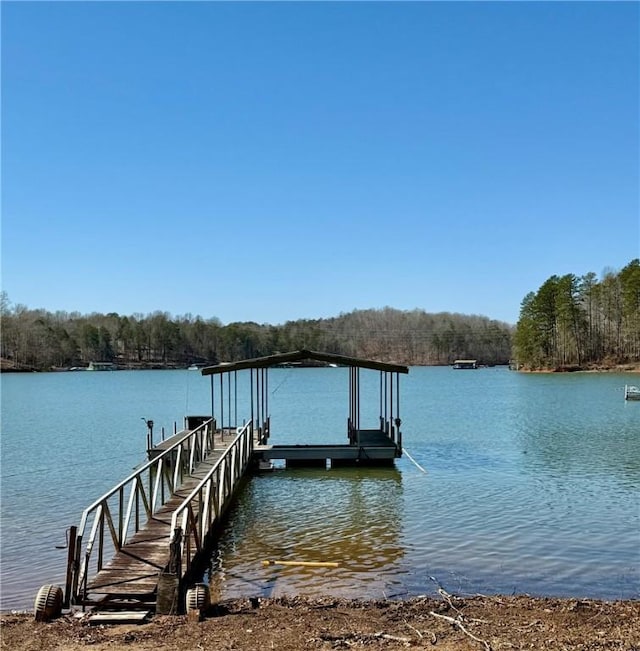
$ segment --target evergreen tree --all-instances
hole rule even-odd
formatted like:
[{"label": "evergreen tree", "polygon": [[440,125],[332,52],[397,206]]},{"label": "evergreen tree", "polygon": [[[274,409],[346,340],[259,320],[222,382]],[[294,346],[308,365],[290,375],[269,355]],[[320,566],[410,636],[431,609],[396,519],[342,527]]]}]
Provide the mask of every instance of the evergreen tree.
[{"label": "evergreen tree", "polygon": [[535,292],[528,293],[522,303],[514,337],[514,354],[519,364],[532,368],[559,368],[590,364],[640,362],[640,260],[634,259],[619,272],[607,269],[599,282],[592,271],[579,278],[571,273],[561,277],[553,275]]}]

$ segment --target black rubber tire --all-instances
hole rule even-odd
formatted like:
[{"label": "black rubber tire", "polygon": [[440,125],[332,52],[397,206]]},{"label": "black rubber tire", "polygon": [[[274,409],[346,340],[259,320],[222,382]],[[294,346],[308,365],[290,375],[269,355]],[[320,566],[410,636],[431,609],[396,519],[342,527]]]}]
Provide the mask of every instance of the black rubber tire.
[{"label": "black rubber tire", "polygon": [[59,617],[62,611],[63,595],[62,589],[55,585],[44,585],[39,590],[36,597],[34,607],[35,621],[47,622],[55,618]]},{"label": "black rubber tire", "polygon": [[209,587],[205,584],[200,583],[187,590],[186,595],[186,609],[187,613],[190,611],[204,611],[208,609],[210,605],[210,596]]}]

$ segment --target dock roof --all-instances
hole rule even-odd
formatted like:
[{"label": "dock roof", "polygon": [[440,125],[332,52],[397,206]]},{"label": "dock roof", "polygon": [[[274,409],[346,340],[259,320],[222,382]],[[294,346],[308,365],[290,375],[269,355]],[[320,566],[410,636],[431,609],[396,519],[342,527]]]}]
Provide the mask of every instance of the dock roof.
[{"label": "dock roof", "polygon": [[227,363],[223,363],[201,369],[202,375],[209,375],[220,374],[240,370],[270,367],[288,363],[298,362],[306,360],[312,360],[345,366],[363,368],[385,372],[408,373],[408,367],[401,365],[329,353],[313,351],[303,349],[301,350]]}]

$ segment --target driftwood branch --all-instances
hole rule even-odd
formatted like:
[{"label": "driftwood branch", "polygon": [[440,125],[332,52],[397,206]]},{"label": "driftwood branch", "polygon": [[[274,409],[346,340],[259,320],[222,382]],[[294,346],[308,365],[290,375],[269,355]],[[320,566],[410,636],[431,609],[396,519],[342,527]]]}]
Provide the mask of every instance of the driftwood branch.
[{"label": "driftwood branch", "polygon": [[380,632],[375,634],[374,632],[373,637],[406,643],[410,643],[412,640],[409,638],[391,635]]},{"label": "driftwood branch", "polygon": [[[416,628],[410,624],[405,620],[404,622],[406,626],[410,628],[417,633],[417,634],[421,640],[425,638],[424,637],[423,633]],[[429,634],[430,632],[430,641],[431,645],[435,645],[437,642],[437,638],[436,634],[432,631],[428,631]]]},{"label": "driftwood branch", "polygon": [[420,639],[424,638],[423,637],[422,633],[416,628],[410,624],[408,622],[404,621],[405,625],[410,628],[417,633]]},{"label": "driftwood branch", "polygon": [[[457,613],[456,618],[429,611],[432,616],[446,620],[458,628],[459,630],[472,639],[483,645],[485,651],[492,651],[490,644],[486,641],[474,635],[463,626],[463,621],[483,623],[489,623],[485,620],[476,619],[470,618],[466,618],[462,611],[454,604],[455,597],[449,594],[435,577],[431,576],[429,578],[437,585],[439,594],[453,611]],[[464,607],[464,602],[457,597],[459,603]]]},{"label": "driftwood branch", "polygon": [[457,614],[461,617],[463,617],[461,610],[454,605],[453,601],[454,597],[448,593],[436,578],[432,576],[428,577],[437,585],[438,589],[438,593]]},{"label": "driftwood branch", "polygon": [[483,645],[485,651],[492,651],[490,644],[486,641],[482,639],[477,637],[467,630],[458,619],[440,614],[429,610],[429,614],[437,618],[443,619],[449,622],[453,625],[460,629],[459,630],[472,639]]},{"label": "driftwood branch", "polygon": [[392,635],[382,632],[369,633],[351,632],[353,633],[342,635],[337,635],[326,633],[320,635],[320,639],[324,641],[340,642],[351,646],[354,642],[362,642],[363,640],[382,639],[410,644],[413,640],[410,638]]}]

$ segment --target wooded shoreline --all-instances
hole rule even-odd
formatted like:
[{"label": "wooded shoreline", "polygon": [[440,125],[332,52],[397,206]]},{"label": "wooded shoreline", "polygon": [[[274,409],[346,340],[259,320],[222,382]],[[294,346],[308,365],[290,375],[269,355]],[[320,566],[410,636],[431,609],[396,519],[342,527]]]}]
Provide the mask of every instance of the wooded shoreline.
[{"label": "wooded shoreline", "polygon": [[[555,373],[640,373],[640,362],[635,363],[605,365],[601,364],[595,364],[582,367],[577,366],[549,368],[510,368],[514,371],[524,373],[540,374]],[[9,360],[0,359],[0,373],[50,373],[86,371],[86,368],[54,368],[41,370],[31,367],[22,367],[16,368]],[[172,364],[163,365],[156,363],[136,364],[117,366],[112,370],[185,370],[189,367]],[[448,364],[416,364],[410,366],[435,367],[452,366]],[[488,367],[503,366],[509,366],[509,364],[493,364]]]},{"label": "wooded shoreline", "polygon": [[640,259],[636,258],[618,272],[608,270],[599,281],[593,272],[580,276],[569,274],[561,276],[554,275],[544,282],[537,292],[529,292],[522,301],[519,320],[513,337],[514,349],[513,357],[522,365],[531,369],[563,369],[568,370],[637,363],[640,359]]},{"label": "wooded shoreline", "polygon": [[222,324],[216,319],[189,315],[174,317],[161,311],[148,315],[121,316],[115,313],[86,315],[29,309],[23,306],[5,304],[2,314],[2,337],[0,355],[6,367],[46,370],[87,366],[92,362],[110,362],[120,367],[169,368],[210,365],[223,361],[230,362],[303,349],[409,365],[447,365],[460,358],[473,358],[484,364],[507,364],[510,358],[513,326],[481,316],[444,313],[430,314],[420,310],[402,311],[389,308],[378,310],[357,310],[334,318],[292,321],[281,325],[258,324],[253,322]]},{"label": "wooded shoreline", "polygon": [[77,312],[52,312],[11,304],[4,292],[1,300],[2,336],[0,343],[0,371],[44,371],[86,367],[92,362],[115,364],[119,368],[184,368],[236,361],[304,349],[413,366],[449,366],[457,359],[475,359],[481,366],[513,363],[520,370],[549,372],[617,369],[640,363],[640,259],[635,259],[618,272],[607,270],[599,281],[595,274],[552,276],[537,290],[524,296],[517,326],[483,316],[444,312],[431,314],[419,309],[404,311],[391,308],[357,310],[331,318],[302,319],[278,325],[239,322],[223,325],[215,316],[207,319],[189,314],[175,317],[166,312],[125,316],[115,313],[83,315]]}]

